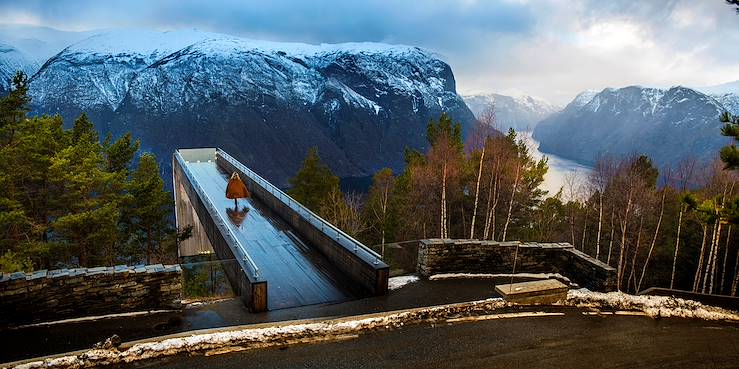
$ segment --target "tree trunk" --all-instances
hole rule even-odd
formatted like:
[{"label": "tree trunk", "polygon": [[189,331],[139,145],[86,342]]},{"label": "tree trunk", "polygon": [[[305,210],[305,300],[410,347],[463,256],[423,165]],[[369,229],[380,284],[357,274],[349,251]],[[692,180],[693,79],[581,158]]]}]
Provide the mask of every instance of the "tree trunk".
[{"label": "tree trunk", "polygon": [[440,215],[440,238],[446,238],[447,234],[446,233],[446,178],[447,168],[446,161],[443,165],[442,182],[441,204]]},{"label": "tree trunk", "polygon": [[658,236],[661,224],[663,218],[665,197],[666,193],[666,189],[663,189],[662,199],[661,204],[660,213],[653,238],[650,247],[646,260],[643,267],[641,275],[638,282],[636,292],[639,292],[652,254],[655,246],[656,240]]},{"label": "tree trunk", "polygon": [[483,240],[488,239],[489,228],[490,224],[490,219],[492,210],[491,207],[492,206],[493,190],[494,177],[496,177],[497,169],[497,164],[491,170],[488,189],[488,196],[486,209],[484,230],[483,233]]},{"label": "tree trunk", "polygon": [[571,243],[574,246],[576,246],[575,237],[575,213],[573,209],[572,211],[572,206],[570,206],[570,210],[569,223],[570,227]]},{"label": "tree trunk", "polygon": [[608,248],[607,265],[611,266],[610,265],[612,254],[612,250],[613,242],[615,234],[615,225],[614,223],[615,213],[613,209],[611,209],[610,231],[609,246]]},{"label": "tree trunk", "polygon": [[732,296],[736,296],[737,288],[739,284],[739,250],[737,250],[735,260],[734,276],[734,280],[732,284],[732,288],[731,293]]},{"label": "tree trunk", "polygon": [[713,294],[714,292],[714,282],[717,275],[717,268],[718,250],[720,242],[720,237],[722,229],[722,224],[719,220],[718,224],[716,236],[715,243],[712,249],[712,262],[709,279],[709,284],[708,293]]},{"label": "tree trunk", "polygon": [[152,244],[152,230],[151,228],[147,228],[147,237],[146,250],[147,264],[151,264],[151,258],[153,249]]},{"label": "tree trunk", "polygon": [[500,183],[501,179],[500,175],[496,175],[495,190],[493,202],[493,210],[491,214],[490,231],[490,238],[492,241],[495,237],[497,226],[497,206],[500,200]]},{"label": "tree trunk", "polygon": [[473,212],[471,221],[470,234],[470,239],[475,239],[475,228],[476,218],[479,200],[479,194],[481,178],[483,166],[483,162],[485,154],[485,146],[483,143],[483,148],[481,154],[478,171],[478,174],[476,184],[475,199],[473,208]]},{"label": "tree trunk", "polygon": [[582,237],[581,242],[581,251],[585,252],[585,246],[587,227],[587,212],[584,217],[584,221]]},{"label": "tree trunk", "polygon": [[705,247],[707,235],[707,224],[701,224],[703,232],[702,239],[700,256],[699,257],[698,266],[695,274],[693,288],[693,292],[698,292],[701,274],[702,274],[703,264],[705,253]]},{"label": "tree trunk", "polygon": [[600,256],[600,244],[602,228],[603,208],[603,198],[602,191],[599,191],[599,210],[598,225],[596,241],[596,259],[599,260]]},{"label": "tree trunk", "polygon": [[88,267],[88,254],[86,245],[82,242],[79,243],[80,247],[80,253],[79,262],[81,267]]},{"label": "tree trunk", "polygon": [[643,228],[643,214],[640,218],[640,223],[637,235],[637,238],[635,248],[632,259],[631,269],[627,283],[627,289],[630,282],[633,286],[636,294],[637,284],[635,272],[638,254],[639,253],[641,237]]},{"label": "tree trunk", "polygon": [[510,222],[512,211],[513,205],[515,198],[515,194],[517,190],[519,179],[520,169],[520,165],[517,164],[515,177],[508,209],[506,221],[504,225],[503,233],[501,238],[504,243],[506,240],[508,227]]},{"label": "tree trunk", "polygon": [[718,293],[721,294],[724,292],[725,281],[727,264],[728,255],[730,238],[732,225],[729,225],[727,232],[724,254],[722,270],[720,280],[720,285]]},{"label": "tree trunk", "polygon": [[705,270],[702,277],[703,281],[702,280],[701,292],[706,294],[706,288],[708,284],[708,277],[710,273],[713,260],[714,252],[714,246],[716,238],[716,232],[719,226],[719,222],[718,218],[715,222],[713,227],[711,243],[709,249],[709,253],[707,261]]},{"label": "tree trunk", "polygon": [[627,204],[624,215],[624,217],[621,221],[621,238],[620,251],[617,274],[617,288],[620,292],[622,289],[622,282],[626,259],[625,258],[626,244],[626,240],[628,221],[628,217],[630,210],[632,201],[631,197],[631,193],[629,193]]},{"label": "tree trunk", "polygon": [[677,232],[675,248],[673,262],[672,270],[671,274],[670,289],[674,289],[674,284],[676,268],[676,264],[679,248],[681,227],[683,214],[684,212],[685,206],[681,204],[680,207],[678,222],[677,228]]}]

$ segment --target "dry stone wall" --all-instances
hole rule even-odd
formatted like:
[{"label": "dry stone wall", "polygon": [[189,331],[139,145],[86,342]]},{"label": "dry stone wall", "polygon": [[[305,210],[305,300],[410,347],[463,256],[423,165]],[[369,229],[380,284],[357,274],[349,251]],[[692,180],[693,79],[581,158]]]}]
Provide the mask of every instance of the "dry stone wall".
[{"label": "dry stone wall", "polygon": [[600,291],[615,291],[616,270],[605,264],[576,249],[570,243],[537,243],[505,242],[451,239],[419,239],[417,269],[419,274],[427,277],[434,274],[445,273],[512,273],[514,257],[516,261],[515,273],[559,273],[581,286]]},{"label": "dry stone wall", "polygon": [[19,272],[8,274],[0,274],[0,325],[18,324],[36,321],[145,310],[179,308],[182,290],[181,269],[179,265],[156,265],[125,266],[48,270],[41,270],[30,273]]}]

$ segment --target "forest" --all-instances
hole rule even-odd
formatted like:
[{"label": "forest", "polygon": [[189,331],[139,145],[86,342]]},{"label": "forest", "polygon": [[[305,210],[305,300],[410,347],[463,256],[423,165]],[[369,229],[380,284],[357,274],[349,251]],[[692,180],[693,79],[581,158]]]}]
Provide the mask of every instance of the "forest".
[{"label": "forest", "polygon": [[[381,251],[386,244],[425,238],[469,238],[502,241],[566,242],[616,269],[618,290],[636,292],[653,286],[674,288],[706,293],[737,295],[739,256],[736,231],[739,190],[736,186],[739,154],[733,144],[716,154],[716,161],[707,165],[688,159],[673,168],[657,169],[648,157],[636,154],[628,157],[600,156],[588,178],[571,178],[556,194],[547,194],[539,188],[548,169],[546,159],[535,161],[523,140],[511,129],[505,135],[496,129],[494,109],[490,108],[463,141],[460,124],[445,114],[429,123],[427,133],[429,148],[425,153],[407,149],[405,155],[406,167],[401,174],[386,168],[375,173],[369,194],[341,193],[338,179],[321,160],[316,149],[309,151],[301,169],[291,181],[291,195],[359,240]],[[721,117],[724,136],[739,136],[739,121],[725,112]]]},{"label": "forest", "polygon": [[27,78],[22,72],[14,76],[12,92],[0,99],[0,222],[0,271],[7,272],[74,266],[89,266],[165,262],[177,262],[176,242],[189,236],[190,229],[177,230],[173,224],[173,202],[171,194],[165,190],[157,160],[152,154],[139,152],[140,144],[128,134],[114,140],[109,135],[101,140],[91,121],[83,113],[68,130],[59,116],[28,117],[30,101],[27,92]]}]

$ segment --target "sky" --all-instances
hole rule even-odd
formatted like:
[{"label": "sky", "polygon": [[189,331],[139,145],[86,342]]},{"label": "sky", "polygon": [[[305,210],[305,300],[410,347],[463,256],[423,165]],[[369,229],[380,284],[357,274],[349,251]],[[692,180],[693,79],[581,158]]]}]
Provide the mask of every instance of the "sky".
[{"label": "sky", "polygon": [[0,24],[26,24],[73,31],[119,28],[142,28],[162,30],[191,28],[257,39],[314,43],[328,43],[369,41],[418,46],[433,52],[453,67],[459,94],[492,92],[534,95],[563,106],[582,90],[634,85],[665,87],[680,85],[695,87],[715,85],[739,79],[739,14],[722,0],[447,0],[374,0],[359,1],[337,0],[294,1],[278,0],[216,0],[204,1],[182,0],[131,0],[121,1],[77,0],[0,0]]}]

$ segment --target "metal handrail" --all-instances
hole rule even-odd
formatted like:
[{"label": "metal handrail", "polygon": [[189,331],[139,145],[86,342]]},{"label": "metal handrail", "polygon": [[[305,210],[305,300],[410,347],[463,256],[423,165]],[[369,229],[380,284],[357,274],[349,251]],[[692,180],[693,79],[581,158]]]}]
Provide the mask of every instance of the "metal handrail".
[{"label": "metal handrail", "polygon": [[238,168],[246,174],[253,180],[264,188],[274,196],[300,214],[314,225],[311,219],[317,221],[321,227],[322,231],[327,234],[325,227],[336,233],[336,240],[343,238],[350,242],[354,247],[353,251],[357,253],[360,249],[368,253],[375,258],[374,264],[378,264],[382,260],[382,256],[376,252],[347,234],[337,227],[322,218],[299,202],[295,200],[286,193],[238,161],[221,149],[217,149],[218,154],[230,163]]},{"label": "metal handrail", "polygon": [[245,249],[231,229],[225,222],[222,217],[218,212],[214,202],[212,200],[207,194],[187,166],[187,162],[178,151],[175,155],[187,177],[191,181],[193,188],[206,203],[206,207],[219,228],[225,229],[227,237],[231,239],[231,242],[235,243],[237,251],[242,254],[242,260],[248,263],[250,267],[252,267],[254,272],[253,275],[255,278],[259,278],[259,268],[253,260],[248,254]]}]

